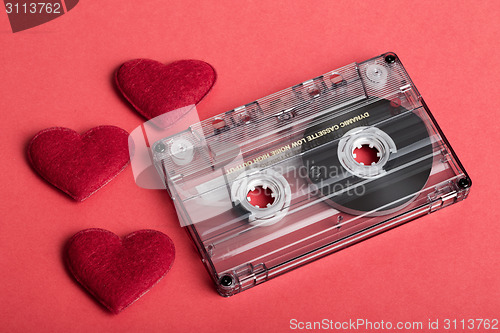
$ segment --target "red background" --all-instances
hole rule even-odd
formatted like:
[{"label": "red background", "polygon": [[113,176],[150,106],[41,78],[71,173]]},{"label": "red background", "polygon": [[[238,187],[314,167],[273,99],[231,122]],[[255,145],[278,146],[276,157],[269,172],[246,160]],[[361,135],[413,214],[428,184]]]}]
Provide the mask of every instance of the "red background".
[{"label": "red background", "polygon": [[[0,326],[2,331],[162,331],[287,331],[292,317],[304,322],[327,318],[337,321],[362,318],[374,321],[423,321],[425,328],[429,319],[499,318],[500,301],[498,175],[500,132],[497,102],[500,71],[500,2],[496,1],[275,1],[138,1],[81,1],[72,11],[44,25],[13,35],[6,14],[0,13],[0,103],[2,132],[0,255]],[[85,202],[78,204],[40,179],[30,168],[25,158],[26,144],[38,130],[53,126],[65,126],[81,132],[98,125],[111,124],[131,131],[144,121],[118,95],[112,85],[112,73],[122,62],[142,56],[165,62],[194,57],[211,63],[218,72],[218,83],[197,108],[204,119],[349,63],[364,60],[387,51],[396,51],[474,181],[469,199],[313,263],[229,299],[217,295],[184,230],[179,226],[171,203],[162,191],[140,189],[134,184],[131,167]],[[118,316],[109,315],[68,276],[61,259],[62,246],[76,231],[92,227],[104,228],[122,236],[139,229],[152,228],[168,234],[176,244],[177,257],[171,272],[150,292]]]}]

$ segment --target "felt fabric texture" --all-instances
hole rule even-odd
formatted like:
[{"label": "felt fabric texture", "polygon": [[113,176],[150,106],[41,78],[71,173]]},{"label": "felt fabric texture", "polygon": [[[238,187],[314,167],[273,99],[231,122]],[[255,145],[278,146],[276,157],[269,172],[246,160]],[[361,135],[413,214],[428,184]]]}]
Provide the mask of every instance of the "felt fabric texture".
[{"label": "felt fabric texture", "polygon": [[124,130],[114,126],[99,126],[93,128],[81,135],[71,129],[60,127],[49,128],[41,131],[31,140],[28,146],[28,159],[34,170],[47,181],[67,194],[75,200],[81,202],[90,196],[110,181],[129,164],[128,133]]},{"label": "felt fabric texture", "polygon": [[184,111],[166,114],[170,111],[197,104],[209,93],[216,81],[216,73],[213,67],[207,63],[199,60],[180,60],[166,65],[151,59],[136,59],[123,63],[115,73],[115,82],[118,89],[136,110],[148,120],[163,115],[158,121],[161,127],[167,127],[182,117]]},{"label": "felt fabric texture", "polygon": [[173,242],[167,235],[155,230],[141,230],[130,234],[122,240],[112,232],[102,229],[86,229],[77,233],[69,240],[65,249],[65,256],[67,267],[76,280],[86,289],[102,304],[116,315],[143,295],[151,288],[171,269],[175,256],[175,248]]}]

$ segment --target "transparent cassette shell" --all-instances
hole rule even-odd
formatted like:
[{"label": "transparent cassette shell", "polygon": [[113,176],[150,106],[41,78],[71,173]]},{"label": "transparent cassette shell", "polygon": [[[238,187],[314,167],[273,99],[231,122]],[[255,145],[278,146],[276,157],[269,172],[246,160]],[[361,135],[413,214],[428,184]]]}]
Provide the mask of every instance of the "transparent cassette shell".
[{"label": "transparent cassette shell", "polygon": [[[185,130],[156,141],[152,147],[154,163],[174,202],[181,224],[188,230],[219,293],[224,296],[233,295],[307,263],[416,218],[446,207],[467,197],[471,181],[395,53],[387,53],[363,62],[348,65],[214,117],[193,124]],[[376,150],[376,160],[370,163],[357,162],[355,152],[363,146]]]}]

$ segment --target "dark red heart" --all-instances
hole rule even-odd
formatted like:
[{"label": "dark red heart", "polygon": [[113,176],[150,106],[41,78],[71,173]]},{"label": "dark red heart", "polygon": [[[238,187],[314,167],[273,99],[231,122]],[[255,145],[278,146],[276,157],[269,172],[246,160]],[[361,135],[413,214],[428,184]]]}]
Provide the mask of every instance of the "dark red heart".
[{"label": "dark red heart", "polygon": [[128,133],[122,129],[114,126],[98,126],[81,135],[71,129],[59,127],[50,128],[40,131],[30,142],[28,148],[28,159],[32,166],[44,179],[70,196],[77,201],[83,201],[106,184],[125,168],[129,162],[128,143]]},{"label": "dark red heart", "polygon": [[160,232],[152,230],[140,230],[128,235],[122,240],[112,232],[101,229],[87,229],[79,232],[70,239],[66,247],[65,256],[68,268],[77,281],[85,288],[101,303],[113,313],[118,313],[137,300],[158,282],[170,269],[175,257],[175,248],[171,239],[166,235]]},{"label": "dark red heart", "polygon": [[[207,63],[199,60],[182,60],[166,65],[154,60],[144,59],[135,59],[121,65],[115,74],[115,81],[119,90],[123,95],[139,113],[147,119],[151,119],[175,110],[191,105],[196,105],[209,93],[216,80],[216,73],[213,67]],[[161,123],[164,128],[170,125],[180,118],[183,114],[178,112],[169,116],[162,117]]]}]

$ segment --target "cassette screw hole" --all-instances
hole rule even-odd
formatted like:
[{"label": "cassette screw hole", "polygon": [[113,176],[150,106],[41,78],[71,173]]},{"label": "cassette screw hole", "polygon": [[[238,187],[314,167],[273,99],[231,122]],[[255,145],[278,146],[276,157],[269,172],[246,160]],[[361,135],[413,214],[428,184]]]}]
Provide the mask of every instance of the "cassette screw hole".
[{"label": "cassette screw hole", "polygon": [[390,106],[394,108],[396,108],[400,107],[402,103],[400,99],[399,98],[395,98],[390,101]]},{"label": "cassette screw hole", "polygon": [[154,147],[156,148],[154,148],[156,152],[161,153],[165,152],[166,148],[166,147],[163,143],[159,143]]},{"label": "cassette screw hole", "polygon": [[462,179],[458,180],[458,185],[459,187],[464,189],[470,187],[471,183],[470,179],[468,178],[460,178]]},{"label": "cassette screw hole", "polygon": [[374,147],[370,147],[370,146],[366,144],[359,147],[355,148],[353,152],[353,156],[356,162],[362,165],[371,165],[377,163],[380,159],[380,152]]},{"label": "cassette screw hole", "polygon": [[225,127],[226,126],[226,122],[222,119],[217,118],[212,121],[212,125],[214,129],[219,130]]},{"label": "cassette screw hole", "polygon": [[315,97],[319,95],[320,95],[320,91],[317,87],[313,87],[309,89],[308,92],[311,97]]},{"label": "cassette screw hole", "polygon": [[233,278],[229,275],[224,275],[220,280],[220,284],[225,287],[230,287],[233,283]]},{"label": "cassette screw hole", "polygon": [[247,194],[247,201],[253,206],[259,208],[263,208],[270,207],[274,203],[275,199],[275,195],[272,190],[266,187],[261,186],[257,186],[249,190]]},{"label": "cassette screw hole", "polygon": [[333,74],[330,76],[330,80],[333,85],[335,85],[339,84],[343,81],[343,77],[339,74]]},{"label": "cassette screw hole", "polygon": [[386,63],[391,64],[395,62],[396,60],[396,59],[395,55],[390,54],[386,56],[384,60],[385,60]]}]

